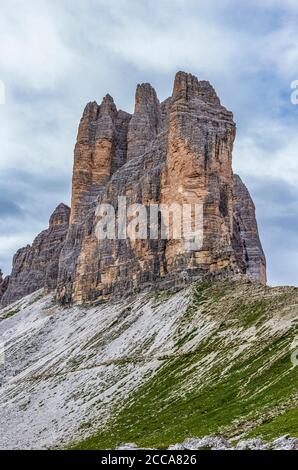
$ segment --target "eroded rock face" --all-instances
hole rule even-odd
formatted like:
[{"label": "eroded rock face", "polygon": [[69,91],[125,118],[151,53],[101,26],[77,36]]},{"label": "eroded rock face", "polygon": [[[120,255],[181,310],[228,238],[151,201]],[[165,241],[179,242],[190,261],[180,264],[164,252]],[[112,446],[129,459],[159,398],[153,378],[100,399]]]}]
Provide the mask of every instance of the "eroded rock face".
[{"label": "eroded rock face", "polygon": [[255,207],[248,190],[238,175],[234,175],[233,184],[234,227],[234,238],[235,242],[233,245],[234,249],[237,254],[239,264],[243,264],[245,272],[253,279],[266,283],[266,261],[259,236],[257,223],[255,213]]},{"label": "eroded rock face", "polygon": [[[69,209],[61,204],[50,219],[50,227],[36,238],[32,245],[19,250],[14,258],[12,273],[1,302],[6,304],[44,286],[47,291],[57,287],[57,299],[63,304],[108,299],[158,285],[163,288],[176,286],[210,276],[220,277],[246,275],[257,281],[266,282],[266,262],[259,238],[254,206],[248,191],[238,176],[232,174],[232,152],[235,135],[235,126],[232,113],[222,106],[216,92],[210,84],[184,72],[178,72],[175,78],[172,95],[160,104],[152,85],[146,83],[137,86],[133,116],[117,108],[112,97],[106,94],[100,105],[94,102],[87,104],[80,122],[74,156],[70,221],[68,226]],[[148,236],[153,224],[149,219],[149,207],[153,204],[175,205],[174,214],[184,204],[201,205],[203,217],[203,236],[201,245],[194,249],[189,249],[184,240]],[[122,210],[118,198],[125,196],[127,205],[142,204],[147,212],[148,222],[141,228],[147,234],[143,239],[134,240],[116,235],[115,239],[99,240],[96,233],[97,224],[102,216],[96,210],[100,204],[112,204],[118,221]],[[161,215],[161,223],[165,224],[165,216]],[[170,230],[174,219],[170,219]]]},{"label": "eroded rock face", "polygon": [[6,305],[23,297],[24,296],[44,287],[46,292],[55,289],[57,284],[59,255],[66,237],[68,226],[70,212],[70,208],[64,204],[60,204],[55,210],[51,216],[49,222],[49,228],[41,232],[35,239],[32,244],[18,250],[13,259],[13,263],[12,272],[9,278],[9,281],[1,300],[1,305]]},{"label": "eroded rock face", "polygon": [[148,148],[150,144],[159,133],[162,125],[162,117],[160,104],[154,89],[150,84],[146,83],[146,84],[137,85],[135,100],[135,108],[134,113],[130,121],[128,129],[128,137],[127,160],[132,158],[141,156]]},{"label": "eroded rock face", "polygon": [[[235,131],[232,113],[224,108],[209,82],[199,80],[191,74],[178,72],[175,78],[172,96],[160,104],[153,88],[148,84],[137,85],[135,109],[133,116],[117,110],[111,98],[107,96],[99,107],[95,102],[88,105],[81,120],[75,152],[71,222],[66,241],[60,255],[57,297],[62,303],[95,301],[108,298],[159,284],[166,287],[211,275],[222,276],[247,275],[258,281],[265,282],[266,276],[265,261],[258,235],[253,203],[243,184],[232,173],[232,153]],[[188,250],[181,240],[146,239],[142,240],[119,239],[99,241],[96,235],[96,226],[99,219],[95,211],[97,204],[112,203],[119,218],[118,196],[127,196],[127,205],[138,203],[148,206],[152,204],[197,203],[203,206],[204,225],[203,244],[198,250]]]},{"label": "eroded rock face", "polygon": [[194,203],[202,203],[204,211],[204,236],[202,250],[186,252],[180,242],[171,243],[167,244],[166,251],[167,266],[171,270],[176,270],[178,264],[183,268],[199,268],[205,271],[216,272],[227,267],[237,271],[234,254],[231,244],[233,203],[232,196],[232,151],[235,134],[235,126],[231,112],[227,111],[221,104],[214,90],[208,82],[199,82],[197,78],[190,74],[180,72],[176,75],[169,113],[169,121],[167,141],[167,155],[162,180],[162,201],[168,204],[175,202],[181,204]]},{"label": "eroded rock face", "polygon": [[3,296],[7,289],[9,281],[9,276],[7,276],[3,278],[3,274],[1,268],[0,270],[0,303]]},{"label": "eroded rock face", "polygon": [[86,215],[92,203],[96,198],[100,189],[110,178],[112,174],[125,163],[127,151],[127,138],[128,126],[131,116],[123,111],[118,112],[111,96],[106,94],[100,106],[96,102],[88,103],[85,109],[79,126],[77,140],[74,152],[74,162],[72,188],[71,217],[71,223],[73,224],[79,221]]}]

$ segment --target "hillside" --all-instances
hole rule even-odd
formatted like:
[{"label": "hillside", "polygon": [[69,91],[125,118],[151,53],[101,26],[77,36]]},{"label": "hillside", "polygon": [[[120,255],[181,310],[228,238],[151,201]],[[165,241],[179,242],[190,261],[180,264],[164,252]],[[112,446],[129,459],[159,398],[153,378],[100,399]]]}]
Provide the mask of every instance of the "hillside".
[{"label": "hillside", "polygon": [[54,294],[43,296],[40,290],[0,310],[0,336],[4,342],[5,358],[1,371],[0,406],[1,448],[33,448],[74,447],[82,449],[113,448],[120,442],[134,442],[142,446],[164,447],[189,437],[220,433],[226,437],[259,436],[269,439],[288,433],[297,437],[298,421],[297,369],[291,363],[291,352],[297,345],[298,289],[293,287],[272,288],[248,281],[227,281],[211,283],[197,283],[177,291],[144,292],[134,297],[90,306],[80,305],[64,308],[53,303]]}]

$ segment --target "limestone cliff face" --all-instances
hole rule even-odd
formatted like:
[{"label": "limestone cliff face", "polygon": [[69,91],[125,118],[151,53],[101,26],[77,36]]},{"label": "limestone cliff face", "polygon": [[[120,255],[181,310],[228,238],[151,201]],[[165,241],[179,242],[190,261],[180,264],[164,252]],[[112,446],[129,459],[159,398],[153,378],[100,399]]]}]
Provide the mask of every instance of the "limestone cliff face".
[{"label": "limestone cliff face", "polygon": [[71,224],[81,220],[84,215],[86,215],[92,203],[96,198],[100,189],[110,178],[112,174],[125,163],[127,151],[127,138],[128,126],[131,115],[122,111],[118,112],[111,96],[106,95],[100,106],[95,102],[88,104],[85,109],[79,127],[77,141],[74,153],[74,161],[72,191],[71,214]]},{"label": "limestone cliff face", "polygon": [[[12,274],[1,302],[7,303],[43,286],[48,290],[57,288],[57,299],[63,304],[98,301],[120,296],[146,288],[175,286],[210,276],[224,277],[242,274],[261,282],[266,282],[266,262],[259,239],[254,206],[249,194],[239,177],[232,174],[232,152],[235,135],[235,126],[232,113],[222,106],[214,88],[206,81],[199,81],[195,76],[179,71],[175,78],[172,95],[160,104],[153,86],[146,84],[137,85],[133,115],[117,109],[111,96],[107,94],[100,105],[95,102],[87,104],[80,122],[74,156],[70,221],[68,226],[68,209],[64,209],[64,220],[57,237],[57,226],[50,221],[50,228],[38,236],[32,245],[18,251],[14,258]],[[148,207],[152,205],[197,204],[203,208],[203,237],[201,246],[190,250],[184,240],[149,236],[150,224]],[[125,196],[127,205],[142,203],[148,216],[147,227],[138,227],[148,235],[144,239],[134,240],[116,235],[115,239],[99,240],[95,231],[101,215],[95,210],[102,204],[112,204],[118,221],[123,210],[118,198]],[[161,215],[161,223],[165,224],[164,215]],[[127,214],[128,222],[133,218]],[[170,219],[170,229],[174,219]]]},{"label": "limestone cliff face", "polygon": [[9,281],[9,276],[7,276],[4,278],[3,279],[3,274],[1,268],[0,271],[0,303],[3,296],[7,289]]},{"label": "limestone cliff face", "polygon": [[67,234],[70,210],[65,204],[60,204],[55,210],[51,216],[49,222],[49,228],[40,233],[35,239],[32,244],[18,250],[13,259],[13,268],[6,288],[1,300],[1,305],[6,305],[23,297],[24,296],[44,287],[46,292],[55,289],[57,284],[59,255]]},{"label": "limestone cliff face", "polygon": [[[70,229],[60,257],[57,297],[62,303],[85,302],[110,298],[156,285],[170,286],[211,275],[222,276],[226,275],[245,274],[261,282],[265,282],[265,259],[258,240],[254,213],[245,193],[241,206],[241,194],[237,194],[232,168],[232,151],[235,134],[235,127],[232,114],[224,108],[209,82],[199,80],[191,74],[178,72],[175,78],[172,96],[160,104],[153,88],[148,84],[137,85],[134,115],[126,115],[121,127],[121,159],[117,158],[115,150],[119,141],[119,132],[115,127],[115,119],[124,112],[117,110],[109,97],[109,119],[100,120],[102,105],[90,104],[94,118],[86,119],[83,115],[84,133],[90,136],[87,154],[77,153],[76,145],[74,173],[80,176],[73,178],[73,198]],[[119,217],[118,196],[127,196],[127,205],[138,203],[148,206],[152,204],[199,203],[203,205],[204,227],[202,248],[189,251],[180,240],[147,239],[143,240],[120,239],[99,241],[94,230],[99,219],[95,210],[96,204],[111,203]],[[96,136],[101,135],[109,143],[105,158],[91,159],[95,166],[96,188],[88,183],[94,178],[91,164],[89,179],[80,177],[88,159],[96,147]],[[249,230],[247,223],[252,217],[254,229]],[[80,191],[84,183],[84,197],[76,198]],[[78,136],[78,143],[81,138],[81,124]]]},{"label": "limestone cliff face", "polygon": [[168,269],[175,270],[178,263],[183,268],[197,268],[214,272],[226,267],[235,270],[235,258],[231,243],[233,216],[232,185],[232,150],[235,133],[235,127],[232,114],[222,106],[212,86],[207,82],[200,82],[193,75],[180,72],[176,75],[169,113],[167,156],[162,181],[162,200],[167,203],[176,202],[180,204],[187,203],[202,203],[204,211],[204,231],[203,246],[200,251],[191,251],[186,254],[179,242],[167,244],[166,255]]},{"label": "limestone cliff face", "polygon": [[129,123],[128,132],[128,136],[127,161],[132,158],[141,156],[148,148],[150,144],[159,133],[161,129],[162,122],[161,107],[155,91],[150,84],[146,83],[146,84],[137,85],[135,100],[135,108],[134,113]]},{"label": "limestone cliff face", "polygon": [[261,244],[259,236],[257,223],[255,215],[255,207],[248,190],[238,175],[234,175],[233,186],[234,225],[234,240],[233,247],[238,256],[239,262],[243,263],[245,272],[252,278],[266,284],[266,259]]}]

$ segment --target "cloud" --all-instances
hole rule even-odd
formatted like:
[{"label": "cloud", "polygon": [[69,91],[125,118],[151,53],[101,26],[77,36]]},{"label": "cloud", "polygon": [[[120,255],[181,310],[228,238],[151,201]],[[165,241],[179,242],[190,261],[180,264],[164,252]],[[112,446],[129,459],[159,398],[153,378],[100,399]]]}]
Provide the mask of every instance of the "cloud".
[{"label": "cloud", "polygon": [[8,216],[16,216],[20,217],[22,214],[22,212],[19,206],[12,201],[10,201],[4,198],[0,197],[0,218],[4,218]]},{"label": "cloud", "polygon": [[239,136],[235,145],[234,158],[234,165],[238,172],[249,176],[260,175],[269,179],[273,178],[280,178],[284,183],[285,191],[288,185],[298,185],[298,160],[297,156],[298,140],[298,135],[296,130],[277,121],[264,120],[253,122],[253,124],[246,132]]},{"label": "cloud", "polygon": [[0,20],[1,40],[1,48],[3,52],[0,56],[0,69],[8,74],[9,78],[13,78],[24,86],[31,86],[37,90],[53,88],[65,74],[70,73],[75,58],[70,48],[68,48],[63,40],[63,34],[50,8],[50,3],[42,0],[31,0],[27,2],[12,0],[8,2],[3,2]]}]

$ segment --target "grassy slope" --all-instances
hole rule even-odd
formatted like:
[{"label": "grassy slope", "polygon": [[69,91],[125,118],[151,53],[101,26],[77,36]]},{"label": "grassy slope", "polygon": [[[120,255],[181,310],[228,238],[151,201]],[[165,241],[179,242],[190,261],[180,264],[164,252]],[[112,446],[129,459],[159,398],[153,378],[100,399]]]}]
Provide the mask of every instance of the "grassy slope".
[{"label": "grassy slope", "polygon": [[248,435],[248,437],[252,437],[261,436],[266,440],[271,440],[275,438],[283,435],[288,434],[292,436],[297,437],[298,433],[298,407],[294,405],[294,407],[285,412],[278,416],[265,422],[259,426],[256,426]]},{"label": "grassy slope", "polygon": [[[272,324],[281,323],[284,315],[288,317],[290,312],[297,312],[298,289],[290,288],[271,289],[249,284],[238,285],[222,284],[198,284],[193,291],[193,297],[177,331],[176,354],[169,356],[154,375],[130,396],[122,408],[115,410],[114,417],[103,430],[75,444],[72,448],[87,449],[114,448],[119,442],[135,442],[139,445],[162,448],[191,436],[200,436],[220,432],[230,437],[236,436],[245,431],[246,435],[261,435],[268,439],[287,433],[298,436],[297,393],[297,378],[298,368],[293,368],[290,359],[290,348],[296,333],[295,328],[273,328]],[[208,334],[199,336],[205,325],[202,319],[206,318],[206,325],[214,320],[214,326]]]}]

